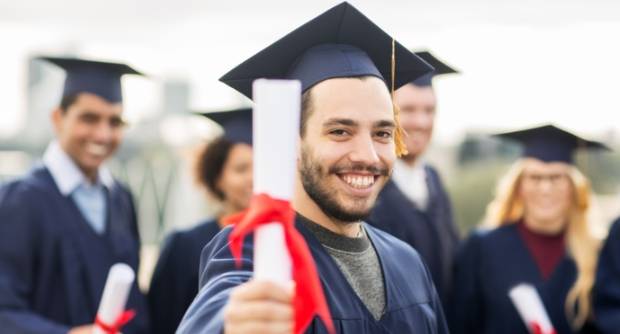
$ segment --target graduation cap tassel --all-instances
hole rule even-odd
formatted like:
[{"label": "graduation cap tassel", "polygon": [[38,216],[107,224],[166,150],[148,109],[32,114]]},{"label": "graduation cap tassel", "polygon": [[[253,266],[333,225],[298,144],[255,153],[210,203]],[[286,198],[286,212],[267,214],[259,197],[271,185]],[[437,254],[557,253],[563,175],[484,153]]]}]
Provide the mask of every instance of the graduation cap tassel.
[{"label": "graduation cap tassel", "polygon": [[396,68],[395,45],[395,40],[392,38],[391,49],[391,83],[390,87],[392,100],[394,119],[396,124],[395,140],[395,144],[396,156],[401,157],[408,154],[406,146],[404,142],[404,137],[406,134],[400,123],[400,110],[394,101],[395,83]]}]

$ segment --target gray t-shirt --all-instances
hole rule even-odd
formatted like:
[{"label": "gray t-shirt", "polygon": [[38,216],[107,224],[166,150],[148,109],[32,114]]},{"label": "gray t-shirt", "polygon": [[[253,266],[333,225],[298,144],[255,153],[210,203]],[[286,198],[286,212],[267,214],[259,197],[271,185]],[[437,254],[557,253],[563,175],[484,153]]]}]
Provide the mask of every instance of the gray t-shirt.
[{"label": "gray t-shirt", "polygon": [[304,218],[300,217],[300,221],[307,229],[311,231],[335,261],[341,271],[349,283],[375,319],[378,321],[385,310],[385,293],[383,275],[379,260],[376,251],[364,229],[362,227],[360,236],[353,238],[342,236]]}]

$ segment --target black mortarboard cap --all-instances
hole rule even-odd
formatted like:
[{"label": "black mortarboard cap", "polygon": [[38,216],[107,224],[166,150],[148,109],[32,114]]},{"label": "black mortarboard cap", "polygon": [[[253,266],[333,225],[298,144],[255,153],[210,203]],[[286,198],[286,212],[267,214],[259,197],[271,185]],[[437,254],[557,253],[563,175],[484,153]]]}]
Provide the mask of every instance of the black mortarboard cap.
[{"label": "black mortarboard cap", "polygon": [[414,53],[423,59],[432,66],[434,67],[434,71],[424,75],[412,81],[412,85],[413,84],[417,86],[422,87],[432,86],[432,79],[436,76],[440,75],[447,74],[459,73],[459,71],[449,66],[437,58],[432,54],[428,51],[419,51]]},{"label": "black mortarboard cap", "polygon": [[104,62],[72,58],[50,57],[40,57],[40,59],[50,62],[60,67],[66,71],[66,75],[62,97],[70,96],[81,93],[91,93],[101,97],[110,102],[115,103],[122,102],[121,76],[125,74],[130,74],[143,75],[126,64]]},{"label": "black mortarboard cap", "polygon": [[523,146],[523,151],[522,156],[535,158],[547,162],[563,162],[574,165],[573,154],[576,150],[581,148],[592,149],[607,149],[609,148],[600,142],[587,140],[552,125],[545,125],[537,127],[516,131],[497,134],[493,136],[519,141]]},{"label": "black mortarboard cap", "polygon": [[[252,94],[252,82],[259,78],[282,79],[296,79],[302,82],[302,92],[322,81],[332,78],[345,77],[374,76],[383,79],[390,87],[392,78],[391,70],[392,62],[392,38],[349,3],[343,2],[296,29],[228,72],[220,80],[250,98]],[[429,72],[434,68],[400,44],[395,42],[395,89]]]},{"label": "black mortarboard cap", "polygon": [[223,137],[228,140],[234,143],[244,143],[252,145],[252,108],[243,108],[241,109],[237,109],[226,111],[199,113],[202,115],[219,124],[224,129]]}]

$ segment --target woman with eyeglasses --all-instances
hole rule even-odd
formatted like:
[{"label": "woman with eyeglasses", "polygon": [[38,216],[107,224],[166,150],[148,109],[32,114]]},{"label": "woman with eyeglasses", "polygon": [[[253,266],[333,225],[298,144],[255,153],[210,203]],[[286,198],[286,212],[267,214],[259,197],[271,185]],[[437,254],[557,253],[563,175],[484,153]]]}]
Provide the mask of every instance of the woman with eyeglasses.
[{"label": "woman with eyeglasses", "polygon": [[588,213],[591,201],[590,182],[574,165],[573,152],[580,147],[593,149],[604,148],[603,144],[585,140],[551,125],[497,135],[521,142],[524,149],[522,156],[512,167],[499,184],[495,198],[488,206],[482,229],[474,232],[463,246],[458,257],[455,269],[453,309],[449,312],[452,332],[457,334],[510,333],[541,333],[536,329],[540,324],[525,324],[509,296],[509,290],[523,282],[532,285],[539,294],[556,333],[598,333],[591,323],[592,306],[591,295],[594,282],[599,243],[589,230]]}]

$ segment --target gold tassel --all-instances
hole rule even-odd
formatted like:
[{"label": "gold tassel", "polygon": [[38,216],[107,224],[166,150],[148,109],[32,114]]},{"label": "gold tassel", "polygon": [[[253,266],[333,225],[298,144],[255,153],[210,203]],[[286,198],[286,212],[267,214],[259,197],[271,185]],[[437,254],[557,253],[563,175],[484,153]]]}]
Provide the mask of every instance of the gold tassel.
[{"label": "gold tassel", "polygon": [[405,142],[404,141],[404,137],[406,134],[400,123],[400,110],[394,101],[395,83],[396,68],[395,45],[395,41],[396,40],[392,39],[391,62],[391,94],[393,109],[394,119],[396,127],[395,132],[395,149],[397,157],[401,157],[408,154]]}]

